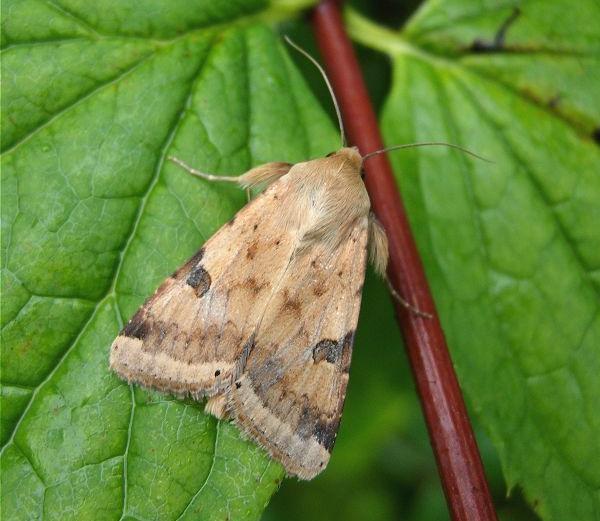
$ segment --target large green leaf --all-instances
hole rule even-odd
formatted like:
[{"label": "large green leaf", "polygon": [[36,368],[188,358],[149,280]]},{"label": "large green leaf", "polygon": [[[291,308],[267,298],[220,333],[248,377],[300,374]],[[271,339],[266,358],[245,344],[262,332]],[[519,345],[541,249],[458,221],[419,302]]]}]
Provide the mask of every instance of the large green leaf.
[{"label": "large green leaf", "polygon": [[3,519],[256,519],[283,476],[282,468],[230,426],[205,416],[200,405],[130,388],[108,371],[108,348],[122,324],[151,291],[244,203],[244,195],[227,187],[211,185],[189,176],[164,159],[171,153],[209,172],[235,174],[270,160],[298,161],[323,154],[337,147],[337,135],[282,48],[277,35],[261,22],[274,15],[263,2],[191,1],[114,2],[109,0],[45,2],[27,0],[2,3],[2,113],[2,513]]},{"label": "large green leaf", "polygon": [[[466,146],[495,161],[492,166],[444,148],[397,153],[393,158],[412,223],[443,320],[463,388],[498,449],[509,487],[519,484],[532,504],[545,519],[596,519],[600,510],[599,489],[600,417],[596,412],[600,388],[600,316],[599,312],[600,254],[600,152],[595,139],[600,122],[600,37],[600,7],[594,2],[545,1],[476,3],[465,0],[428,1],[400,34],[376,27],[351,12],[348,17],[352,34],[365,44],[388,53],[393,61],[393,86],[383,112],[383,127],[388,143],[441,140]],[[498,31],[508,19],[502,48],[490,48]]]},{"label": "large green leaf", "polygon": [[[163,159],[173,153],[208,171],[234,174],[270,159],[298,160],[328,152],[338,146],[336,136],[265,23],[282,15],[260,1],[153,1],[136,8],[131,2],[2,2],[2,474],[1,516],[7,519],[57,518],[100,519],[257,518],[282,477],[281,467],[239,436],[235,428],[205,416],[198,405],[127,387],[107,371],[107,349],[120,325],[146,296],[244,202],[234,190],[191,179]],[[440,307],[464,388],[500,452],[509,484],[523,486],[530,500],[549,519],[589,519],[597,508],[599,419],[594,413],[598,368],[598,268],[598,153],[591,141],[599,122],[597,8],[589,2],[493,2],[488,4],[452,1],[426,3],[403,33],[387,32],[350,17],[355,38],[393,57],[394,86],[383,116],[389,143],[440,138],[466,145],[497,161],[492,168],[439,149],[395,156],[408,208]],[[328,472],[309,485],[290,482],[274,515],[280,518],[440,519],[445,511],[405,363],[398,354],[398,337],[382,285],[374,285],[367,281],[345,418]],[[517,5],[522,12],[506,32],[506,52],[472,53],[473,43],[486,48]]]}]

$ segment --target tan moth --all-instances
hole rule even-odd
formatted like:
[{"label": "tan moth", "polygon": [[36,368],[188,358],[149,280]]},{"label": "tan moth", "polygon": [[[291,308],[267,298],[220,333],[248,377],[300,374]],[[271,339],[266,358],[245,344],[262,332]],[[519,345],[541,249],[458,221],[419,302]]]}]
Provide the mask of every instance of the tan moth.
[{"label": "tan moth", "polygon": [[[321,159],[292,164],[276,162],[256,167],[238,177],[222,177],[198,172],[176,158],[170,158],[197,176],[209,180],[236,182],[241,188],[265,187],[264,191],[240,210],[230,222],[221,227],[189,261],[166,280],[129,321],[111,346],[110,367],[125,380],[158,390],[199,399],[208,398],[205,410],[216,417],[230,419],[247,435],[283,464],[288,474],[310,480],[326,467],[336,438],[344,402],[368,253],[376,271],[384,276],[388,257],[387,236],[372,214],[370,201],[361,176],[363,160],[356,147],[345,147]],[[321,71],[331,91],[328,80],[319,65],[309,56]],[[342,120],[336,104],[343,142]]]}]

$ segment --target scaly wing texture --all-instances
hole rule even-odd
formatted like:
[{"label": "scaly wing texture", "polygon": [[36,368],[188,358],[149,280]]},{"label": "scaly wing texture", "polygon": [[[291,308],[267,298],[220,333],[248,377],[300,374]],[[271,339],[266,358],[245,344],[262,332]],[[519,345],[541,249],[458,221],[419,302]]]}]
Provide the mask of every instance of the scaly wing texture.
[{"label": "scaly wing texture", "polygon": [[309,480],[325,468],[336,437],[345,396],[354,334],[358,318],[365,270],[368,227],[366,217],[357,221],[344,241],[332,252],[318,242],[311,248],[295,252],[270,300],[256,331],[243,374],[226,393],[227,412],[244,431],[269,450],[270,454],[283,463],[288,473]]},{"label": "scaly wing texture", "polygon": [[158,390],[197,397],[210,396],[226,388],[239,376],[252,343],[253,335],[264,312],[275,281],[285,272],[294,249],[295,234],[282,226],[278,216],[293,203],[289,183],[281,178],[245,207],[228,223],[221,228],[188,263],[166,280],[138,311],[112,344],[110,366],[123,378]]}]

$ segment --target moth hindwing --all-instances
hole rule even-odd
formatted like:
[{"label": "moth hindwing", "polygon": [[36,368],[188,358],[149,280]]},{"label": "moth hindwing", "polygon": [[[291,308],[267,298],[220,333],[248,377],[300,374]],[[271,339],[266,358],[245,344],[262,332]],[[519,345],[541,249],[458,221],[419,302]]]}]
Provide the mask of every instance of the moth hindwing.
[{"label": "moth hindwing", "polygon": [[270,185],[209,239],[196,255],[164,282],[131,319],[111,346],[110,367],[125,379],[147,387],[200,399],[208,396],[207,412],[232,419],[241,429],[283,464],[288,473],[309,480],[325,468],[335,441],[345,396],[355,328],[358,319],[370,231],[376,245],[376,265],[385,267],[387,251],[384,234],[370,217],[370,202],[360,175],[361,157],[355,148],[344,148],[331,156],[284,167],[278,162],[254,169],[239,178],[240,185],[250,185],[267,180]]}]

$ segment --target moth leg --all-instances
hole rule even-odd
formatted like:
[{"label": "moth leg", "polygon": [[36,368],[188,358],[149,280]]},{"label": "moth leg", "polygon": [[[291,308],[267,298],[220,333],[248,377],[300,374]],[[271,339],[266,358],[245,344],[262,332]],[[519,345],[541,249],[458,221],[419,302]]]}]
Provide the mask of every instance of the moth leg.
[{"label": "moth leg", "polygon": [[191,167],[181,160],[173,156],[169,156],[168,159],[181,167],[189,173],[196,176],[209,181],[216,181],[231,182],[235,183],[242,184],[241,178],[244,176],[220,176],[201,172]]},{"label": "moth leg", "polygon": [[225,395],[222,393],[213,396],[208,399],[205,405],[204,409],[205,413],[209,414],[219,419],[229,419],[226,410],[226,400]]},{"label": "moth leg", "polygon": [[391,282],[388,276],[386,274],[385,278],[388,288],[393,298],[400,304],[411,312],[418,316],[429,319],[434,318],[432,314],[420,310],[416,307],[407,301],[396,291]]},{"label": "moth leg", "polygon": [[240,184],[247,188],[262,187],[267,187],[284,175],[287,174],[293,165],[283,162],[271,162],[252,168],[241,176],[240,177]]},{"label": "moth leg", "polygon": [[388,260],[388,239],[385,231],[373,213],[371,212],[369,216],[369,259],[375,270],[380,276],[385,276]]},{"label": "moth leg", "polygon": [[173,156],[167,158],[181,167],[189,173],[196,176],[209,181],[219,181],[236,183],[245,188],[249,200],[250,194],[249,189],[259,186],[266,187],[284,175],[288,173],[292,165],[288,163],[280,162],[272,162],[257,166],[238,176],[222,176],[201,172],[188,165],[183,161]]},{"label": "moth leg", "polygon": [[369,236],[370,260],[373,265],[376,272],[385,278],[389,290],[392,296],[396,301],[416,315],[426,318],[432,318],[431,314],[422,311],[417,308],[401,297],[395,289],[386,273],[387,264],[389,255],[388,248],[388,241],[385,231],[372,212],[369,216]]}]

